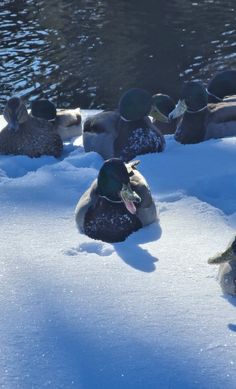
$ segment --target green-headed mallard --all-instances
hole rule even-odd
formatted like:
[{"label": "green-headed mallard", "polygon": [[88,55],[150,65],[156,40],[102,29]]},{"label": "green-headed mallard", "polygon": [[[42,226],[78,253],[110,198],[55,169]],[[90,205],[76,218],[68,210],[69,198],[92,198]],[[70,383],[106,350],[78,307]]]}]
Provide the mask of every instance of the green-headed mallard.
[{"label": "green-headed mallard", "polygon": [[204,87],[200,82],[195,81],[191,81],[184,84],[177,107],[168,116],[173,119],[183,115],[182,119],[178,125],[175,134],[175,139],[182,144],[199,143],[199,142],[213,138],[221,138],[225,137],[236,136],[236,102],[223,102],[216,104],[208,104],[208,100],[207,93]]},{"label": "green-headed mallard", "polygon": [[70,109],[56,109],[55,105],[50,101],[46,99],[39,99],[33,101],[31,105],[31,115],[35,117],[41,118],[52,122],[56,131],[60,136],[63,141],[70,141],[72,138],[80,136],[82,133],[81,117],[81,113],[80,108]]},{"label": "green-headed mallard", "polygon": [[92,184],[88,190],[83,194],[78,203],[75,211],[76,223],[80,232],[85,234],[92,238],[108,242],[119,242],[124,240],[133,232],[153,222],[157,219],[157,214],[155,205],[145,178],[135,169],[139,161],[134,161],[126,164],[118,158],[113,158],[104,162],[99,172],[98,177]]},{"label": "green-headed mallard", "polygon": [[152,97],[149,93],[141,89],[135,88],[127,91],[121,98],[119,103],[119,107],[117,111],[112,111],[102,112],[90,117],[85,121],[83,131],[83,141],[85,152],[93,151],[97,152],[105,159],[114,157],[118,157],[127,162],[138,155],[163,151],[165,146],[165,140],[163,136],[156,126],[151,121],[148,115],[151,109],[152,103]]},{"label": "green-headed mallard", "polygon": [[175,103],[173,99],[169,96],[168,95],[159,93],[160,94],[153,95],[152,98],[152,106],[151,110],[150,115],[153,119],[153,124],[160,130],[163,135],[171,134],[175,133],[176,128],[177,124],[177,119],[169,120],[168,116],[171,111],[175,108]]},{"label": "green-headed mallard", "polygon": [[210,103],[216,103],[224,101],[224,100],[229,101],[229,100],[234,101],[236,100],[236,70],[226,70],[216,74],[209,82],[207,87],[208,101]]},{"label": "green-headed mallard", "polygon": [[0,154],[28,155],[30,157],[39,157],[43,155],[51,155],[59,158],[63,149],[62,141],[59,135],[55,132],[52,124],[42,119],[35,118],[29,115],[23,101],[17,97],[13,97],[8,100],[3,113],[4,117],[8,124],[0,133]]},{"label": "green-headed mallard", "polygon": [[219,281],[223,292],[232,295],[236,295],[236,238],[234,238],[233,242],[231,242],[227,249],[221,254],[209,259],[208,262],[210,264],[218,264],[220,265],[219,272]]}]

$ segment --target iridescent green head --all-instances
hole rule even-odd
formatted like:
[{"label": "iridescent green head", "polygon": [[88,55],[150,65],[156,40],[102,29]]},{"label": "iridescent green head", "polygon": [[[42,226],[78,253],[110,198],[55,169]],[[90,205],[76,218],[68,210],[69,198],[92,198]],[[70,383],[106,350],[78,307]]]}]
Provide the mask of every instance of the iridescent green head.
[{"label": "iridescent green head", "polygon": [[183,87],[180,96],[180,98],[174,110],[169,114],[169,118],[172,119],[183,115],[187,110],[193,113],[199,111],[203,109],[207,106],[208,98],[206,90],[202,84],[201,82],[195,81],[189,81],[191,82],[186,82]]},{"label": "iridescent green head", "polygon": [[104,163],[100,170],[97,181],[97,191],[100,196],[105,198],[109,201],[114,202],[123,202],[130,213],[136,213],[136,208],[134,203],[139,203],[141,200],[139,196],[132,190],[130,182],[130,176],[134,173],[128,171],[126,166],[124,162],[117,158],[113,158],[104,162]]},{"label": "iridescent green head", "polygon": [[233,70],[225,70],[216,74],[209,82],[207,87],[208,97],[208,101],[212,103],[216,103],[223,100],[223,98],[227,96],[231,96],[236,94],[236,70],[231,69]]},{"label": "iridescent green head", "polygon": [[128,121],[136,121],[142,119],[149,114],[151,109],[152,103],[152,98],[151,94],[146,91],[142,89],[137,88],[133,88],[124,93],[121,98],[119,102],[119,110],[121,117]]}]

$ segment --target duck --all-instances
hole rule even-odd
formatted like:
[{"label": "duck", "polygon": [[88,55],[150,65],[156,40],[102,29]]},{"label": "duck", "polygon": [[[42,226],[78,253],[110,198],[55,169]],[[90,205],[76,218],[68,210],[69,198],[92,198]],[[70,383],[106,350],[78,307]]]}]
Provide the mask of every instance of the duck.
[{"label": "duck", "polygon": [[75,214],[76,224],[79,232],[88,236],[93,239],[111,243],[124,241],[130,234],[149,224],[154,223],[157,219],[157,213],[155,204],[148,185],[145,179],[137,169],[137,165],[141,162],[136,160],[126,163],[118,158],[111,158],[104,162],[98,174],[98,176],[85,193],[81,197],[76,207]]},{"label": "duck", "polygon": [[149,153],[162,152],[165,147],[165,138],[148,116],[152,105],[152,96],[145,90],[138,88],[132,88],[125,92],[121,97],[117,109],[113,111],[104,111],[89,117],[85,122],[83,128],[83,143],[85,152],[95,151],[101,155],[104,160],[116,157],[121,159],[126,162],[130,161],[138,155]]},{"label": "duck", "polygon": [[175,103],[173,99],[168,95],[166,94],[159,93],[152,96],[152,105],[150,113],[150,115],[153,119],[153,124],[160,130],[163,135],[174,134],[176,130],[178,120],[176,119],[170,120],[168,116],[171,111],[175,108]]},{"label": "duck", "polygon": [[51,121],[54,126],[55,130],[60,136],[63,142],[69,142],[72,138],[80,136],[82,133],[82,124],[81,113],[80,108],[70,109],[56,109],[56,106],[49,100],[45,98],[41,99],[37,99],[32,102],[31,107],[31,115],[34,117],[41,118],[46,120]]},{"label": "duck", "polygon": [[224,252],[208,260],[208,264],[216,264],[220,265],[219,270],[218,276],[220,285],[224,294],[228,294],[236,297],[236,238],[235,236]]},{"label": "duck", "polygon": [[4,109],[3,115],[8,125],[2,129],[0,133],[0,154],[26,155],[30,157],[39,157],[43,155],[49,155],[58,158],[61,156],[63,149],[62,141],[59,135],[54,130],[53,125],[45,120],[30,116],[22,99],[16,96],[13,96],[8,100]]},{"label": "duck", "polygon": [[236,136],[236,102],[223,101],[216,104],[214,103],[208,104],[208,98],[206,90],[202,83],[198,81],[189,81],[184,84],[179,100],[174,110],[168,115],[171,120],[182,116],[181,120],[177,126],[176,131],[174,136],[176,141],[185,144],[192,144],[197,143],[214,138],[215,139],[219,138]]},{"label": "duck", "polygon": [[236,101],[236,70],[230,69],[229,70],[225,70],[217,73],[209,82],[206,90],[208,95],[208,102],[211,103],[218,103],[224,101]]}]

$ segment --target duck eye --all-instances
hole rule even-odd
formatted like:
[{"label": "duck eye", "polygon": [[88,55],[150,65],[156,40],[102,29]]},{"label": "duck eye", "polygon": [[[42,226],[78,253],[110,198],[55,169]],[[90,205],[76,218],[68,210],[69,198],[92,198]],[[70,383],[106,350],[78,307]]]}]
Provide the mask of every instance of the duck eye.
[{"label": "duck eye", "polygon": [[129,178],[130,177],[134,175],[134,172],[131,170],[128,174]]}]

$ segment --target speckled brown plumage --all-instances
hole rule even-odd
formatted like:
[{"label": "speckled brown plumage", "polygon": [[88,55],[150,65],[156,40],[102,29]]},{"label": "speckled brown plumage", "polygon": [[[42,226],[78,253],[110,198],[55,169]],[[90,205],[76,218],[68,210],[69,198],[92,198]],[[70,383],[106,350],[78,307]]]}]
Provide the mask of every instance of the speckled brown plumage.
[{"label": "speckled brown plumage", "polygon": [[[8,125],[0,132],[0,153],[3,154],[26,155],[30,157],[39,157],[43,155],[50,155],[56,157],[60,157],[63,149],[62,141],[59,135],[55,131],[52,124],[42,119],[35,118],[28,115],[23,103],[19,98],[14,98],[9,100],[4,111],[4,118],[8,121]],[[17,130],[12,129],[12,124],[13,119],[17,124]],[[12,104],[13,99],[15,99],[16,103]]]}]

